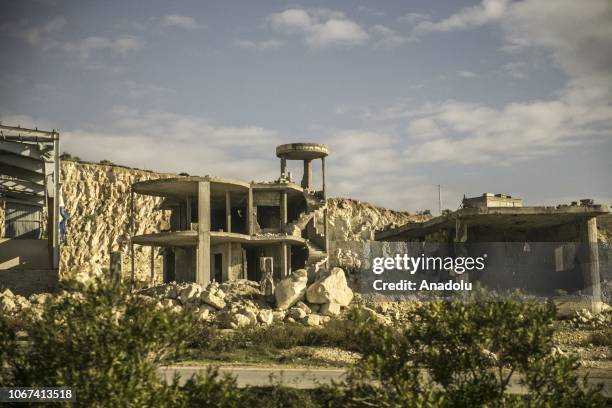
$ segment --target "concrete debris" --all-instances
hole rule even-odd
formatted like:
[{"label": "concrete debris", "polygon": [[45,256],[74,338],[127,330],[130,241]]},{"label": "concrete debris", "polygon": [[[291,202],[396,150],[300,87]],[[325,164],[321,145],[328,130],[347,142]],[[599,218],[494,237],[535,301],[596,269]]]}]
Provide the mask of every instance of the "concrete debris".
[{"label": "concrete debris", "polygon": [[319,313],[322,315],[326,316],[330,316],[330,317],[339,315],[341,310],[341,308],[339,304],[335,302],[329,302],[322,305],[321,305]]},{"label": "concrete debris", "polygon": [[207,290],[201,293],[200,299],[205,303],[217,309],[223,309],[226,307],[226,303],[220,293],[224,293],[220,290],[215,291]]},{"label": "concrete debris", "polygon": [[179,295],[180,301],[184,304],[196,299],[200,294],[202,289],[199,284],[194,283],[190,283],[180,291]]},{"label": "concrete debris", "polygon": [[297,307],[293,307],[288,310],[287,315],[288,317],[293,319],[297,321],[302,319],[306,317],[307,313],[302,309]]},{"label": "concrete debris", "polygon": [[273,323],[274,321],[274,312],[270,310],[260,310],[257,316],[258,321],[264,324],[265,325],[269,325]]},{"label": "concrete debris", "polygon": [[336,267],[332,269],[328,276],[322,278],[317,281],[307,289],[306,297],[309,303],[322,304],[333,302],[338,304],[341,306],[348,306],[353,298],[353,292],[348,286],[344,272],[342,269]]},{"label": "concrete debris", "polygon": [[303,323],[308,326],[318,326],[321,324],[321,320],[319,315],[314,314],[310,314],[303,319]]},{"label": "concrete debris", "polygon": [[275,289],[275,296],[278,308],[283,309],[287,309],[303,298],[306,292],[307,284],[307,273],[305,269],[298,269],[292,273],[289,277],[279,282]]}]

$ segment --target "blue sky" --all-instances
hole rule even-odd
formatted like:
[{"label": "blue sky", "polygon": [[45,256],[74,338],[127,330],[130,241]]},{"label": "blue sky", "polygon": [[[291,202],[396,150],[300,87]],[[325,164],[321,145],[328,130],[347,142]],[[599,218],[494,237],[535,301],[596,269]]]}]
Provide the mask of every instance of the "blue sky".
[{"label": "blue sky", "polygon": [[611,161],[612,141],[612,4],[607,0],[569,1],[525,0],[445,1],[337,1],[293,3],[277,1],[129,1],[113,2],[77,1],[0,1],[0,42],[4,56],[0,76],[0,119],[5,123],[61,129],[63,150],[90,161],[108,159],[118,163],[156,170],[260,180],[276,178],[279,166],[273,148],[278,144],[301,140],[329,143],[329,186],[331,195],[351,197],[398,209],[437,209],[437,184],[443,185],[443,207],[456,209],[463,194],[476,195],[486,191],[522,196],[528,204],[554,204],[589,197],[612,205]]}]

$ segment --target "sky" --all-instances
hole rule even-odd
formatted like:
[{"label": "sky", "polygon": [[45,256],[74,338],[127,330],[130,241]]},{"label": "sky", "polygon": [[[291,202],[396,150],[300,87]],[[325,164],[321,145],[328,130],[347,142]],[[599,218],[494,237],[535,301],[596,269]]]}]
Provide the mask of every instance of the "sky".
[{"label": "sky", "polygon": [[[523,198],[526,205],[552,205],[586,198],[612,205],[612,5],[609,0],[367,1],[176,1],[0,0],[0,46],[3,56],[0,71],[0,119],[3,124],[60,129],[62,150],[87,161],[111,160],[115,163],[158,171],[221,176],[248,181],[277,179],[280,167],[274,149],[279,143],[316,142],[329,144],[328,187],[329,195],[354,198],[398,210],[438,210],[438,188],[441,184],[443,208],[457,209],[463,196],[476,196],[485,192],[504,193]],[[292,163],[294,174],[301,175],[298,163]],[[315,178],[321,176],[315,163]]]}]

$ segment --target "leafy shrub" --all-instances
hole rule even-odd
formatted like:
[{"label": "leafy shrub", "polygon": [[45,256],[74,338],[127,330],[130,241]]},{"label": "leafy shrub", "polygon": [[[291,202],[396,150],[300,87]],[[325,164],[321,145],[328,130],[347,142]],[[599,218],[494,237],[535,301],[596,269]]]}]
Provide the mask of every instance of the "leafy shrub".
[{"label": "leafy shrub", "polygon": [[[603,406],[604,401],[597,389],[582,387],[575,373],[577,362],[575,358],[553,355],[553,321],[555,314],[555,306],[526,302],[477,299],[472,302],[432,302],[418,307],[413,313],[413,323],[402,327],[390,327],[368,320],[358,325],[354,336],[364,356],[362,363],[350,376],[345,387],[333,387],[327,390],[333,401],[341,400],[347,406],[363,406],[369,404],[380,406],[495,406],[524,403],[535,406]],[[507,395],[511,377],[519,373],[522,383],[529,391],[525,397]]]},{"label": "leafy shrub", "polygon": [[346,320],[333,320],[319,327],[310,327],[297,323],[281,323],[268,326],[259,326],[236,329],[230,332],[223,332],[207,324],[198,325],[197,334],[192,336],[193,340],[188,346],[192,348],[205,348],[212,351],[225,352],[256,347],[260,349],[288,349],[299,346],[325,346],[355,349],[356,347],[350,336],[353,329],[353,322]]},{"label": "leafy shrub", "polygon": [[0,376],[0,382],[4,386],[66,386],[75,388],[79,405],[92,407],[143,406],[186,406],[181,402],[193,398],[201,400],[208,391],[222,404],[226,395],[230,402],[235,394],[235,383],[218,382],[214,375],[195,379],[182,388],[175,383],[169,385],[162,382],[157,371],[159,365],[183,356],[185,342],[191,335],[191,318],[188,314],[157,308],[147,298],[131,295],[127,289],[118,283],[105,283],[98,281],[95,285],[78,287],[78,291],[48,300],[40,317],[26,312],[21,318],[25,323],[26,341],[16,342],[16,326],[5,316],[0,316],[0,362],[5,369]]}]

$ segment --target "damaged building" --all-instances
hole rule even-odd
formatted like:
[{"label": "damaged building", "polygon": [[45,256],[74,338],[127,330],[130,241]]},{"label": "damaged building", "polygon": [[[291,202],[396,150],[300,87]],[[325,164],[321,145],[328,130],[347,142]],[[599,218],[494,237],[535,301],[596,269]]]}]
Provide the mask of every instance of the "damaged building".
[{"label": "damaged building", "polygon": [[[314,266],[327,262],[326,162],[328,146],[312,143],[292,143],[278,146],[275,153],[280,160],[280,178],[271,182],[246,182],[210,176],[199,177],[189,176],[143,181],[132,184],[132,213],[138,212],[134,207],[134,194],[162,197],[159,211],[171,211],[170,229],[149,234],[133,235],[132,245],[160,247],[163,255],[163,278],[165,282],[195,282],[204,285],[213,280],[219,282],[238,279],[260,280],[268,273],[276,280],[289,276],[292,270]],[[294,183],[287,169],[287,161],[303,161],[303,174],[300,184]],[[313,184],[313,164],[320,162],[322,184],[317,190]],[[134,259],[132,250],[132,272]]]},{"label": "damaged building", "polygon": [[600,265],[597,225],[597,218],[609,213],[607,206],[595,204],[591,199],[555,207],[533,206],[523,206],[522,200],[507,195],[486,193],[479,197],[464,198],[461,208],[423,222],[411,223],[376,233],[375,241],[403,242],[448,243],[444,247],[450,249],[454,256],[475,256],[485,249],[490,252],[486,273],[465,274],[461,279],[481,282],[483,286],[496,289],[525,288],[537,293],[560,293],[580,295],[581,299],[588,301],[592,309],[599,309],[601,305],[601,276],[607,272],[601,270],[600,266],[607,270],[608,264]]}]

